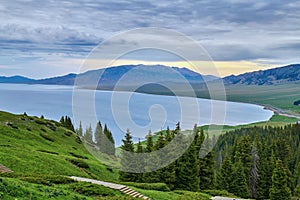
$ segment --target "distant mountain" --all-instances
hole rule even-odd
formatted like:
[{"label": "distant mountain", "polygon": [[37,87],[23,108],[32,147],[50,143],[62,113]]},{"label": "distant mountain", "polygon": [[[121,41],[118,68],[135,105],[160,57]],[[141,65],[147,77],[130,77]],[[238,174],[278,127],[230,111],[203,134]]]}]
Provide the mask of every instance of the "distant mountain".
[{"label": "distant mountain", "polygon": [[[89,88],[89,87],[93,87],[95,80],[98,80],[100,76],[101,78],[98,82],[97,89],[113,90],[118,82],[122,82],[118,85],[122,87],[125,91],[128,87],[140,86],[149,81],[150,84],[139,90],[146,92],[149,90],[160,91],[166,90],[156,85],[159,84],[171,83],[175,86],[182,90],[184,83],[189,82],[194,87],[199,88],[206,81],[211,81],[219,79],[218,77],[210,75],[202,75],[187,68],[171,67],[160,65],[124,65],[120,66],[110,67],[104,69],[92,70],[79,74],[70,74],[63,76],[36,80],[20,76],[16,76],[8,77],[0,76],[0,83],[14,83],[37,84],[64,85],[74,85],[76,78],[82,83],[81,86]],[[239,75],[232,75],[223,78],[225,84],[230,85],[242,84],[243,85],[268,85],[300,81],[300,63],[272,69],[250,72]]]},{"label": "distant mountain", "polygon": [[0,83],[31,83],[35,81],[34,79],[30,79],[22,76],[12,76],[10,77],[0,76]]},{"label": "distant mountain", "polygon": [[292,64],[294,65],[290,65],[282,67],[265,70],[256,71],[242,74],[237,76],[233,75],[223,78],[225,84],[233,84],[254,85],[269,85],[299,81],[300,79],[300,64]]},{"label": "distant mountain", "polygon": [[116,84],[121,80],[123,86],[130,86],[139,85],[139,83],[150,82],[167,83],[181,84],[187,81],[193,84],[203,83],[205,79],[205,81],[210,81],[219,78],[214,76],[208,75],[202,75],[191,70],[186,68],[170,67],[165,66],[161,65],[123,65],[121,66],[111,67],[103,69],[93,70],[82,73],[77,75],[75,74],[69,74],[64,76],[48,78],[44,79],[36,80],[18,76],[14,77],[0,77],[0,83],[20,83],[39,84],[62,85],[73,85],[76,78],[83,84],[79,84],[87,87],[94,85],[94,81],[101,77],[99,81],[98,89],[113,89]]}]

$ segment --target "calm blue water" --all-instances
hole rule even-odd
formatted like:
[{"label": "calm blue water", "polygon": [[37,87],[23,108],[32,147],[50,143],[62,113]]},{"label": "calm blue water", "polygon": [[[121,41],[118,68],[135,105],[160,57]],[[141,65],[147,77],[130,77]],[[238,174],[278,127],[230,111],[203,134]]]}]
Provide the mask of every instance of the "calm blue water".
[{"label": "calm blue water", "polygon": [[[199,125],[210,124],[220,124],[223,116],[221,110],[216,109],[215,116],[211,116],[212,104],[221,102],[211,100],[182,97],[162,96],[145,94],[122,92],[96,91],[95,96],[95,104],[97,120],[101,120],[102,124],[106,123],[113,132],[117,145],[120,143],[127,128],[129,128],[135,138],[142,138],[150,129],[154,132],[167,127],[173,128],[178,121],[181,121],[182,129],[192,129],[195,122]],[[14,113],[22,113],[26,112],[30,115],[40,116],[43,115],[47,118],[59,120],[61,116],[66,115],[73,117],[72,106],[73,87],[67,86],[37,85],[9,84],[0,84],[0,110],[8,111]],[[265,110],[261,106],[242,103],[226,102],[226,111],[224,124],[231,125],[245,124],[267,120],[272,116],[273,112]],[[76,122],[82,121],[85,126],[94,121],[92,112],[86,112],[88,107],[94,102],[89,102],[80,106],[74,105],[74,109],[81,111],[80,119],[75,115]],[[197,108],[195,102],[199,105],[199,109],[194,109]],[[82,91],[83,94],[92,91]],[[197,118],[198,111],[201,118]],[[216,106],[220,106],[222,103]]]}]

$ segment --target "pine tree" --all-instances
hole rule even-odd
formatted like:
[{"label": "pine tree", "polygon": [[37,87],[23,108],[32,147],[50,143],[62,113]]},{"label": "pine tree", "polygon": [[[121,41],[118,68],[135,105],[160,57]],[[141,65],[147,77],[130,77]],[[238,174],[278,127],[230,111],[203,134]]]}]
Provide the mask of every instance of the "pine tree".
[{"label": "pine tree", "polygon": [[232,181],[231,186],[229,190],[229,192],[233,193],[238,196],[244,198],[248,198],[249,196],[248,184],[248,180],[245,174],[243,165],[241,161],[239,161],[235,164],[232,176]]},{"label": "pine tree", "polygon": [[146,143],[147,147],[146,145],[146,150],[144,151],[148,152],[148,153],[153,151],[154,149],[153,137],[151,131],[149,131],[148,135],[146,137],[147,141],[146,139]]},{"label": "pine tree", "polygon": [[76,132],[80,137],[83,137],[84,136],[83,131],[81,120],[79,126],[79,127]]},{"label": "pine tree", "polygon": [[290,200],[291,198],[291,192],[287,185],[287,177],[283,164],[281,160],[278,160],[276,163],[276,167],[274,170],[272,177],[272,186],[270,190],[270,200]]},{"label": "pine tree", "polygon": [[103,145],[104,149],[102,149],[104,153],[108,154],[109,155],[115,155],[115,142],[114,140],[111,132],[108,128],[106,124],[105,123],[103,134],[104,134],[103,141]]},{"label": "pine tree", "polygon": [[187,150],[178,160],[176,163],[177,164],[176,175],[176,183],[175,188],[177,189],[193,191],[198,191],[200,185],[199,180],[200,182],[199,176],[199,172],[198,153],[197,148],[195,144],[192,144]]},{"label": "pine tree", "polygon": [[84,136],[84,140],[88,143],[93,144],[93,132],[91,126],[91,124],[87,129],[86,127],[86,131]]},{"label": "pine tree", "polygon": [[63,115],[60,120],[61,125],[64,126],[65,126],[65,119]]},{"label": "pine tree", "polygon": [[125,139],[122,140],[123,144],[121,147],[122,150],[121,155],[121,162],[122,170],[120,171],[120,175],[119,177],[120,181],[127,182],[136,182],[137,180],[137,175],[134,173],[130,172],[135,165],[136,164],[133,158],[131,153],[135,152],[134,151],[134,146],[131,134],[129,130],[130,129],[128,129],[125,136]]},{"label": "pine tree", "polygon": [[[248,178],[250,174],[251,164],[252,166],[251,159],[251,152],[252,146],[251,141],[249,136],[242,136],[237,142],[235,155],[234,156],[235,162],[241,162],[244,169],[245,176]],[[248,179],[247,181],[247,186],[248,184]]]},{"label": "pine tree", "polygon": [[173,138],[173,134],[172,136],[171,132],[168,125],[166,132],[166,135],[165,139],[167,143],[171,142]]},{"label": "pine tree", "polygon": [[[201,190],[208,189],[213,189],[214,187],[214,165],[213,156],[211,150],[211,141],[208,135],[207,133],[206,138],[202,143],[202,144],[201,148],[199,152],[200,156],[199,163],[200,169],[199,173],[200,181],[200,188]],[[203,140],[202,139],[201,136],[199,139]]]},{"label": "pine tree", "polygon": [[217,175],[217,188],[221,190],[231,191],[232,180],[233,168],[231,161],[228,157],[225,157],[225,158],[222,164],[220,171]]},{"label": "pine tree", "polygon": [[103,130],[101,122],[99,121],[96,126],[95,133],[94,132],[95,142],[99,148],[100,150],[101,148],[101,143],[103,139]]},{"label": "pine tree", "polygon": [[[137,145],[137,148],[136,153],[144,153],[144,149],[140,140],[140,138]],[[143,182],[144,178],[144,174],[142,173],[138,173],[140,174],[136,174],[137,178],[137,180],[135,181],[139,182]],[[146,161],[142,160],[139,160],[139,162],[137,163],[139,166],[139,168],[143,168],[145,164],[144,162]]]}]

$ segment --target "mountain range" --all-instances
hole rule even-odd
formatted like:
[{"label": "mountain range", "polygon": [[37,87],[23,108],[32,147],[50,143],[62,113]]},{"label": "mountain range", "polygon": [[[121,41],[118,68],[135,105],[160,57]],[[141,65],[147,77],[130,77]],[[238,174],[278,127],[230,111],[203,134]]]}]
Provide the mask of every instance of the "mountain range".
[{"label": "mountain range", "polygon": [[[37,84],[64,85],[73,85],[76,78],[84,82],[85,86],[88,87],[93,84],[93,80],[97,80],[101,75],[101,78],[98,82],[97,89],[113,89],[118,82],[121,81],[123,85],[132,86],[147,82],[181,84],[187,81],[192,84],[201,84],[207,81],[211,81],[220,79],[219,77],[208,75],[202,75],[187,68],[171,67],[160,65],[123,65],[119,66],[111,67],[104,69],[93,70],[78,74],[73,73],[63,76],[41,79],[32,79],[21,76],[12,76],[10,77],[0,76],[0,83]],[[299,81],[300,79],[300,64],[293,64],[287,66],[265,70],[250,72],[239,75],[232,75],[222,78],[226,85],[235,85],[239,84],[244,85],[271,85]]]}]

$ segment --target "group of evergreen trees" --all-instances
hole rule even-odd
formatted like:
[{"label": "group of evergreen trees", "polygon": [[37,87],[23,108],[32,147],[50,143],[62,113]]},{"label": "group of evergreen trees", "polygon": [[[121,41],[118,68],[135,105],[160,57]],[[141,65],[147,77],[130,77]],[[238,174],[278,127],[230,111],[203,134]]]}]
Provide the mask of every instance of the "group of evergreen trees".
[{"label": "group of evergreen trees", "polygon": [[[60,122],[62,125],[63,126],[66,128],[67,128],[72,131],[75,132],[75,131],[71,118],[67,116],[62,116],[60,120]],[[41,118],[45,118],[44,117],[42,114]]]},{"label": "group of evergreen trees", "polygon": [[99,121],[96,126],[95,130],[94,132],[91,126],[91,125],[87,127],[85,131],[83,131],[83,128],[81,122],[80,123],[78,129],[76,130],[77,134],[81,136],[84,140],[85,142],[98,148],[99,151],[108,155],[110,155],[114,156],[115,154],[115,142],[111,132],[108,128],[106,124],[105,124],[103,129],[101,122]]},{"label": "group of evergreen trees", "polygon": [[[161,182],[165,183],[172,189],[195,191],[210,189],[226,190],[240,197],[257,199],[286,200],[291,199],[292,196],[300,196],[300,124],[294,124],[283,127],[261,127],[243,128],[228,132],[220,137],[212,151],[210,151],[210,147],[213,143],[209,136],[195,126],[193,133],[194,140],[191,145],[179,159],[167,166],[152,172],[142,173],[120,172],[120,180],[126,182],[143,182],[147,183],[156,182]],[[149,133],[143,145],[140,141],[134,146],[130,132],[128,130],[123,141],[121,148],[125,151],[137,153],[145,153],[159,150],[167,145],[177,136],[181,137],[183,143],[187,136],[181,132],[179,123],[174,130],[168,130],[159,132],[154,141],[152,133]],[[129,168],[137,164],[130,161],[130,155],[126,154],[121,156],[121,164]],[[150,158],[150,160],[140,160],[140,162],[160,162],[159,158]],[[205,153],[203,158],[199,157],[201,151]]]},{"label": "group of evergreen trees", "polygon": [[[138,173],[120,171],[120,180],[126,182],[142,182],[146,183],[161,182],[165,183],[172,189],[176,189],[194,191],[198,191],[201,189],[209,189],[214,187],[214,164],[213,157],[211,152],[206,152],[206,157],[199,159],[199,153],[201,146],[206,145],[202,143],[211,144],[208,135],[206,139],[203,131],[199,131],[196,125],[195,125],[192,136],[194,140],[192,143],[179,159],[167,166],[152,172]],[[124,152],[121,157],[121,164],[125,167],[133,167],[135,163],[126,152],[145,153],[149,153],[163,148],[171,142],[175,137],[182,141],[182,145],[190,137],[182,133],[180,129],[180,125],[179,122],[176,126],[175,130],[170,130],[169,127],[166,131],[162,131],[157,134],[157,139],[155,142],[150,131],[145,140],[146,145],[143,146],[140,140],[136,146],[135,146],[132,140],[132,137],[129,131],[127,131],[125,138],[121,147]],[[139,162],[146,162],[149,164],[154,163],[158,163],[164,158],[153,157],[149,157],[148,160],[139,160]],[[179,145],[175,148],[183,148]],[[208,147],[206,151],[210,151]]]},{"label": "group of evergreen trees", "polygon": [[245,198],[250,197],[256,199],[287,200],[294,196],[300,197],[300,124],[295,124],[282,127],[262,127],[244,128],[228,132],[220,137],[215,148],[214,153],[219,155],[216,166],[216,185],[218,189],[223,189]]}]

